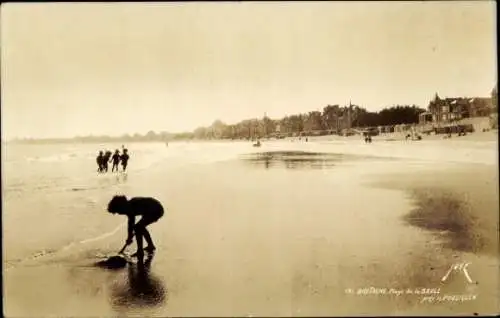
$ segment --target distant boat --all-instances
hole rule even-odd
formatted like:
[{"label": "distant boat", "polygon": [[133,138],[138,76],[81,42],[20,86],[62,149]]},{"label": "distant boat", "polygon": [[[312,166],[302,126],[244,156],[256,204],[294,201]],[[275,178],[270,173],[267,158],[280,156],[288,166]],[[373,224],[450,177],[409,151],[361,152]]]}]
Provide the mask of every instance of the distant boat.
[{"label": "distant boat", "polygon": [[253,147],[260,147],[261,145],[260,141],[257,141],[257,143],[253,144]]}]

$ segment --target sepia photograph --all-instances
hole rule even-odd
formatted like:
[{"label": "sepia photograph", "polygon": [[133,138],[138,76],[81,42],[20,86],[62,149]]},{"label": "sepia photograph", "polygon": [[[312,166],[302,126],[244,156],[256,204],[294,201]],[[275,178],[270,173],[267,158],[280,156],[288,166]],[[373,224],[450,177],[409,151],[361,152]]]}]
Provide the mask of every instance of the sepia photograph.
[{"label": "sepia photograph", "polygon": [[1,4],[1,188],[3,316],[8,317],[209,317],[402,316],[479,316],[500,314],[499,181],[497,35],[496,1],[321,1],[37,2],[13,2]]}]

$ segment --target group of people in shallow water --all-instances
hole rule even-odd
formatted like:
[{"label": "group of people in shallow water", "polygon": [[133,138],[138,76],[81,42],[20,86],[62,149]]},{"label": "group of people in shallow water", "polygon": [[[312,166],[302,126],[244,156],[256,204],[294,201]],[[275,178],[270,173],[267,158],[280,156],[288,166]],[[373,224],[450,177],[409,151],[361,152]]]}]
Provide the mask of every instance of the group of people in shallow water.
[{"label": "group of people in shallow water", "polygon": [[129,158],[128,151],[126,148],[122,147],[122,153],[116,148],[114,155],[110,150],[104,151],[100,150],[96,160],[98,167],[98,172],[103,173],[108,172],[108,164],[112,162],[112,172],[119,171],[119,164],[121,163],[123,170],[121,171],[125,172],[126,170]]}]

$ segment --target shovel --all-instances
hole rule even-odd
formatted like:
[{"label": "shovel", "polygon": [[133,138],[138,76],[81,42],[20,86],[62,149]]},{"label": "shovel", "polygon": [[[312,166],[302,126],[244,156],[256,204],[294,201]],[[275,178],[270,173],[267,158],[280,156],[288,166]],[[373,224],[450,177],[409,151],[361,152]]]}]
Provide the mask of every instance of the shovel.
[{"label": "shovel", "polygon": [[122,248],[118,253],[120,255],[121,253],[122,255],[124,251],[129,244],[125,243],[125,244]]}]

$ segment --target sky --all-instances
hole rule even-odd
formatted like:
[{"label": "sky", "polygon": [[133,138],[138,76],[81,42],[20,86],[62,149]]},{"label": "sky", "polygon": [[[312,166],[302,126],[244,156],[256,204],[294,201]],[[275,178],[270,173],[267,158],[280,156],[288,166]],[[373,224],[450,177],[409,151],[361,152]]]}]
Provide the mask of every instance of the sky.
[{"label": "sky", "polygon": [[27,137],[71,137],[77,135],[115,135],[165,131],[174,132],[191,131],[200,126],[207,126],[217,119],[229,124],[245,119],[267,116],[278,119],[286,115],[318,110],[329,104],[356,104],[373,111],[397,104],[414,104],[425,108],[436,92],[441,96],[488,96],[497,81],[496,6],[494,1],[378,2],[254,2],[76,3],[8,3],[1,6],[1,32],[2,138]]}]

